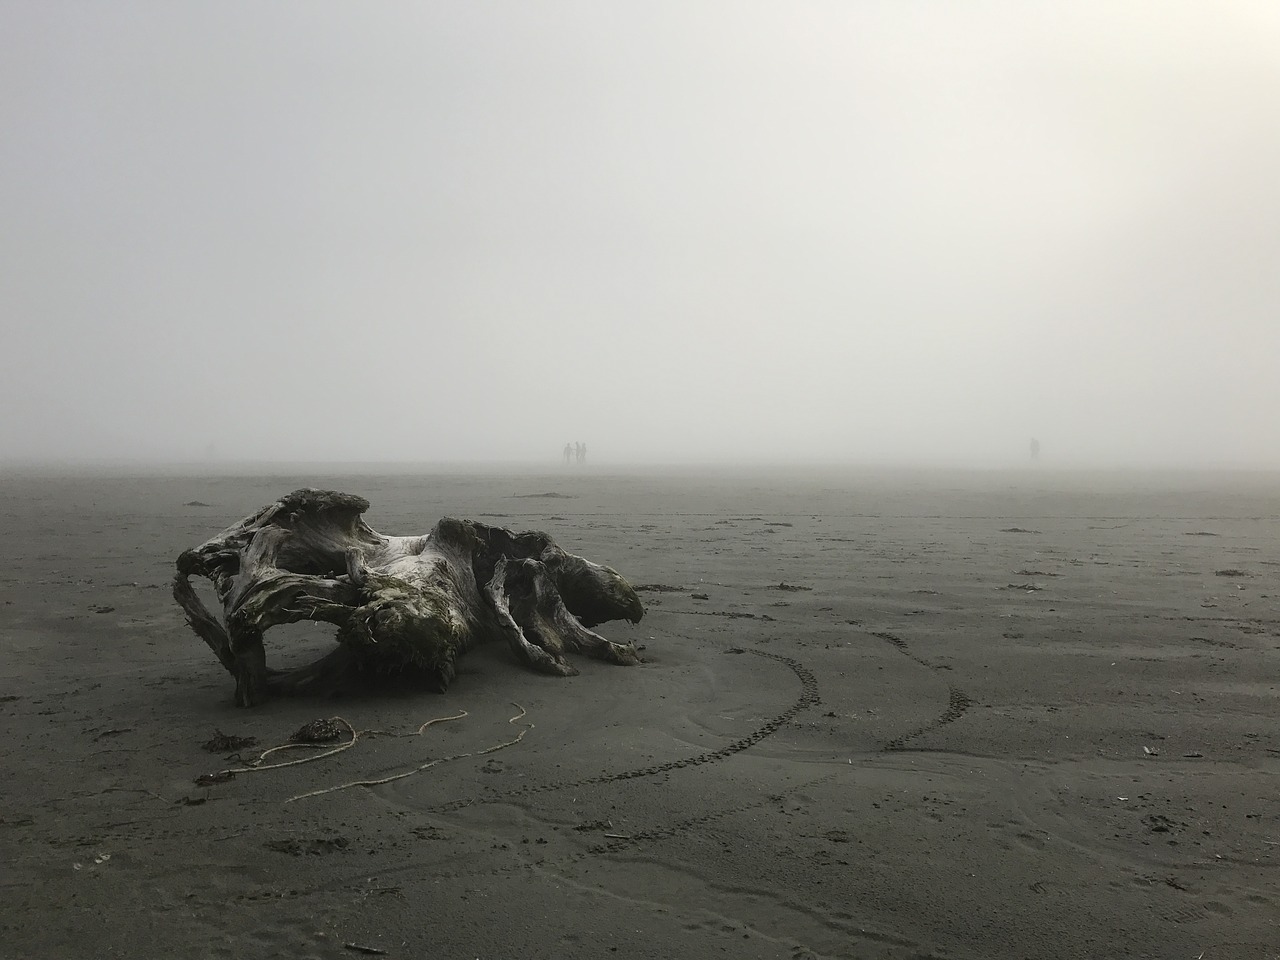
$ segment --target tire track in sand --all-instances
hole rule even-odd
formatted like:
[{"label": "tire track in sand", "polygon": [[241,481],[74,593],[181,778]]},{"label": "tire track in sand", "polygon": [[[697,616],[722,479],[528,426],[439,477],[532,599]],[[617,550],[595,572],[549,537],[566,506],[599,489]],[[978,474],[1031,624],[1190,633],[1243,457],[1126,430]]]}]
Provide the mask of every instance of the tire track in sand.
[{"label": "tire track in sand", "polygon": [[[939,716],[920,726],[887,742],[882,748],[882,752],[895,752],[905,750],[908,742],[960,719],[976,702],[955,685],[948,683],[948,706]],[[950,666],[926,659],[914,653],[906,641],[894,634],[886,632],[872,632],[871,635],[887,642],[910,660],[933,671],[951,670]]]},{"label": "tire track in sand", "polygon": [[675,770],[722,761],[753,746],[791,722],[799,713],[821,702],[816,677],[799,661],[793,658],[757,649],[748,649],[743,652],[784,664],[796,675],[801,685],[800,695],[786,710],[768,720],[749,734],[718,749],[678,760],[568,781],[549,781],[479,798],[463,798],[425,808],[432,813],[443,813],[455,811],[476,803],[491,803],[517,799],[546,792],[654,776]]}]

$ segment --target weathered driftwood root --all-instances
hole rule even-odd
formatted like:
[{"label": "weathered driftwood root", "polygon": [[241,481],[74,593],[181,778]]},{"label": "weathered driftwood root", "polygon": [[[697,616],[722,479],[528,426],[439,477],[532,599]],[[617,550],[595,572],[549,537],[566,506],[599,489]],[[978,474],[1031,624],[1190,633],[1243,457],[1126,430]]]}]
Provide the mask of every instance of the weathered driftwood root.
[{"label": "weathered driftwood root", "polygon": [[[640,662],[634,645],[613,643],[588,628],[613,619],[641,620],[644,610],[633,588],[616,571],[564,552],[543,532],[519,533],[470,521],[443,518],[427,536],[387,537],[371,529],[360,517],[369,505],[362,497],[331,491],[299,489],[180,555],[172,591],[190,625],[236,680],[236,702],[244,707],[260,703],[271,695],[324,691],[361,671],[417,669],[444,691],[454,678],[456,658],[480,642],[503,637],[523,662],[539,671],[565,676],[578,673],[564,655],[574,651],[624,666]],[[315,619],[336,625],[338,646],[316,662],[293,671],[267,669],[262,635],[270,626]],[[224,610],[222,622],[207,610],[190,581],[192,574],[210,579]]]}]

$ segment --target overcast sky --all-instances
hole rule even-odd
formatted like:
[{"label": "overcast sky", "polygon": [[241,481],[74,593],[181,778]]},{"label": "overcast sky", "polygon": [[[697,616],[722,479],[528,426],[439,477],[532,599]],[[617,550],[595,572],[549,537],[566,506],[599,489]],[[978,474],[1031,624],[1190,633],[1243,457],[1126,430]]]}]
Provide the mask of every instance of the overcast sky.
[{"label": "overcast sky", "polygon": [[1022,463],[1034,435],[1052,463],[1280,464],[1280,4],[1228,2],[713,2],[79,3],[5,1],[0,8],[0,458],[556,460],[565,441],[587,441],[594,463],[732,458]]}]

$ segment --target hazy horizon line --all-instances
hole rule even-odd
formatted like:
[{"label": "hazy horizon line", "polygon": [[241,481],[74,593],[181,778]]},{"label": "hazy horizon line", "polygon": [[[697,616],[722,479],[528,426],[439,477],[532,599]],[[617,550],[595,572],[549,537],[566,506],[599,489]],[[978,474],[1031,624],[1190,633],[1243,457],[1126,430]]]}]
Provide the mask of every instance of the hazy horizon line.
[{"label": "hazy horizon line", "polygon": [[802,459],[782,460],[761,458],[683,459],[608,459],[584,464],[564,463],[552,458],[481,458],[438,460],[388,459],[384,460],[346,459],[192,459],[133,457],[83,457],[75,458],[34,458],[0,461],[0,475],[38,475],[44,472],[106,474],[140,470],[143,475],[185,476],[203,474],[218,476],[287,475],[302,472],[351,472],[363,474],[419,472],[499,474],[518,471],[550,476],[633,474],[740,471],[770,473],[807,473],[828,471],[1003,473],[1034,474],[1123,473],[1199,474],[1243,473],[1252,474],[1280,473],[1280,463],[1229,461],[1203,463],[1069,460],[988,461],[877,459]]}]

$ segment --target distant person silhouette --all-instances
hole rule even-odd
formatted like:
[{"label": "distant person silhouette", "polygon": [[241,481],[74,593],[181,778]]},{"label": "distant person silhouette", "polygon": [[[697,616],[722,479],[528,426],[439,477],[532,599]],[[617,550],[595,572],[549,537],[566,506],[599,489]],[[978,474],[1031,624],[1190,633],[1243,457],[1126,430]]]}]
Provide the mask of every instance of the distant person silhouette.
[{"label": "distant person silhouette", "polygon": [[580,463],[585,464],[586,460],[587,449],[587,445],[584,443],[582,443],[579,451],[578,458]]},{"label": "distant person silhouette", "polygon": [[569,464],[571,461],[571,457],[573,450],[573,448],[571,444],[567,442],[563,449],[563,460],[565,464]]},{"label": "distant person silhouette", "polygon": [[1038,439],[1032,438],[1030,442],[1030,454],[1032,460],[1039,460],[1041,448]]},{"label": "distant person silhouette", "polygon": [[584,458],[583,447],[580,442],[575,442],[574,447],[576,462],[580,464],[582,463]]}]

